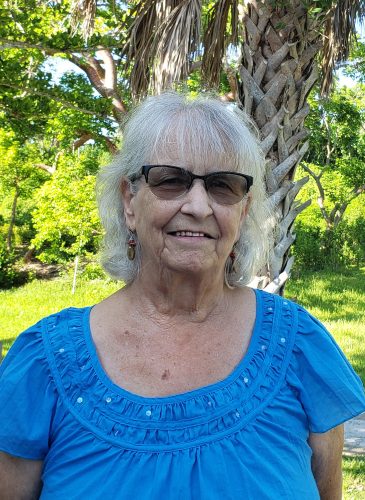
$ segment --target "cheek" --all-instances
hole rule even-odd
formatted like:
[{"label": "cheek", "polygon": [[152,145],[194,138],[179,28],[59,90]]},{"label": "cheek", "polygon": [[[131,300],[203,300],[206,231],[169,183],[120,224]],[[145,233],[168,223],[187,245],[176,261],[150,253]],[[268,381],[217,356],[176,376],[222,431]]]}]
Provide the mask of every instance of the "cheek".
[{"label": "cheek", "polygon": [[159,202],[154,199],[152,201],[149,197],[145,197],[142,204],[140,203],[136,212],[136,229],[140,242],[144,241],[147,245],[152,246],[162,241],[163,239],[163,232],[164,228],[172,218],[174,214],[171,206]]},{"label": "cheek", "polygon": [[244,217],[242,217],[242,209],[238,208],[233,211],[227,211],[224,218],[223,217],[221,222],[222,228],[222,233],[226,235],[227,238],[232,238],[236,241],[239,237]]}]

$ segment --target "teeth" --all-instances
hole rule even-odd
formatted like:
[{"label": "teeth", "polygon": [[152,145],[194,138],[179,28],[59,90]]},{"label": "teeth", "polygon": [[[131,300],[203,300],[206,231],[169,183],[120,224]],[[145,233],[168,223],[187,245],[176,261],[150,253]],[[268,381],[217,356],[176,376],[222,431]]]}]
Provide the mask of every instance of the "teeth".
[{"label": "teeth", "polygon": [[205,234],[201,232],[183,231],[176,231],[176,236],[187,237],[204,237],[205,235]]}]

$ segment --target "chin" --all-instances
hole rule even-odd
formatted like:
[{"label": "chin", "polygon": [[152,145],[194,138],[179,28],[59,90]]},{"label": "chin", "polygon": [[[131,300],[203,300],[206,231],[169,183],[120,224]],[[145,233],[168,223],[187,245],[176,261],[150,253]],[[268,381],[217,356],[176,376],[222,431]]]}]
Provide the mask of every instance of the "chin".
[{"label": "chin", "polygon": [[215,274],[217,271],[217,265],[214,263],[203,262],[200,260],[190,259],[184,262],[183,261],[177,262],[170,262],[167,266],[171,272],[172,271],[194,275],[210,272]]}]

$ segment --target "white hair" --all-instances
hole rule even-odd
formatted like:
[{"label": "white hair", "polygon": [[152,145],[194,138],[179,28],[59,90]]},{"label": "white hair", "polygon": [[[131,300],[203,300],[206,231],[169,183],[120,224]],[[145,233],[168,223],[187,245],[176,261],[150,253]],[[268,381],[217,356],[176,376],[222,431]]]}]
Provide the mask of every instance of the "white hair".
[{"label": "white hair", "polygon": [[[121,180],[126,177],[130,179],[141,172],[141,167],[162,154],[172,150],[177,153],[179,158],[196,158],[208,162],[213,158],[215,164],[229,165],[229,169],[252,176],[254,180],[251,188],[252,200],[249,210],[242,227],[240,237],[235,247],[236,258],[233,271],[229,265],[230,257],[228,257],[225,280],[228,286],[244,286],[267,261],[271,235],[271,212],[267,198],[264,178],[265,164],[254,127],[245,113],[236,106],[205,95],[194,98],[181,93],[167,92],[160,95],[147,98],[132,111],[124,129],[122,147],[111,163],[102,169],[98,176],[97,187],[100,217],[105,231],[101,262],[104,268],[113,278],[120,279],[127,283],[132,282],[138,274],[140,265],[140,250],[137,238],[136,259],[131,261],[127,256],[127,243],[130,233],[126,224],[121,197]],[[132,189],[137,190],[136,185],[131,182]]]}]

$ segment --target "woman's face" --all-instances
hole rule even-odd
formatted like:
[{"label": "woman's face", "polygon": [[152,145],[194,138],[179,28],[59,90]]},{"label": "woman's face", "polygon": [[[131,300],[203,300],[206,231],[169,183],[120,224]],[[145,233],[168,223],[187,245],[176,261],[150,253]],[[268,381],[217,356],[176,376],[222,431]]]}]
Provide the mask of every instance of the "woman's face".
[{"label": "woman's face", "polygon": [[[137,233],[141,248],[142,270],[145,265],[152,266],[160,271],[166,270],[189,273],[200,273],[208,271],[216,273],[223,272],[226,261],[235,243],[239,237],[240,229],[247,212],[249,204],[249,197],[233,205],[222,205],[213,200],[206,191],[202,180],[195,180],[187,194],[172,200],[164,200],[157,198],[152,192],[142,177],[136,195],[131,193],[126,182],[122,184],[122,190],[126,220],[129,228]],[[184,161],[171,154],[161,156],[153,159],[152,164],[170,165],[182,167],[198,175],[202,175],[212,172],[230,170],[229,166],[216,166],[212,158],[208,164],[197,161]]]}]

